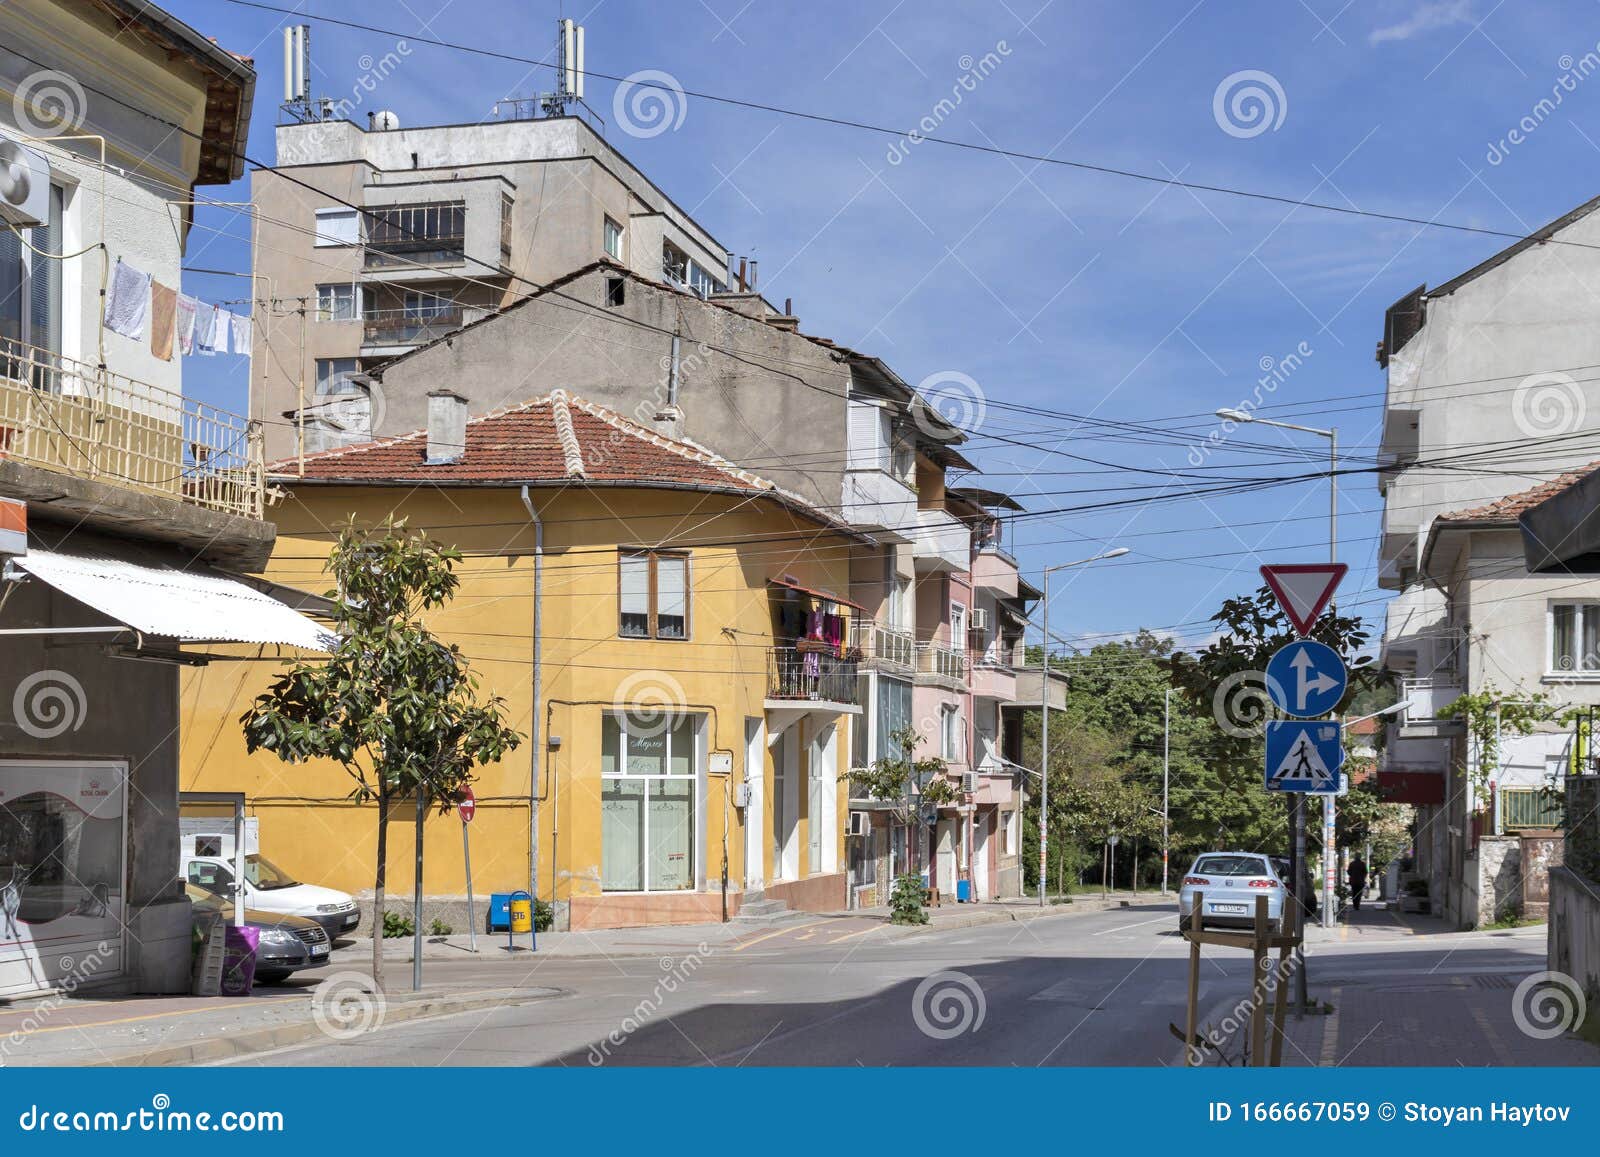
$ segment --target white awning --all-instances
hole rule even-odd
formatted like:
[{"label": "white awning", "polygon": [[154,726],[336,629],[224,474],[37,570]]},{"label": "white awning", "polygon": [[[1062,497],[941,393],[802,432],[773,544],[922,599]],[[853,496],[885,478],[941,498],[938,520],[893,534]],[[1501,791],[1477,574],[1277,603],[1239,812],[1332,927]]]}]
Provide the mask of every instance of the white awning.
[{"label": "white awning", "polygon": [[68,555],[36,549],[11,560],[13,564],[66,595],[143,634],[173,638],[186,642],[231,642],[286,645],[328,652],[333,637],[321,626],[267,594],[234,579],[170,567],[141,566],[117,558]]}]

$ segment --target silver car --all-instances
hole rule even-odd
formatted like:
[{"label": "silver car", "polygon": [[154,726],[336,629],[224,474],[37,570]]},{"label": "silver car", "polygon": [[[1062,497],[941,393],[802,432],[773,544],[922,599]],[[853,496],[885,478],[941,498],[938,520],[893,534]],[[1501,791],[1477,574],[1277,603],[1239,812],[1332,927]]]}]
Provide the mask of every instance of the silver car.
[{"label": "silver car", "polygon": [[1184,877],[1179,893],[1179,931],[1188,929],[1196,893],[1203,893],[1204,910],[1201,914],[1201,927],[1225,925],[1253,926],[1257,896],[1267,896],[1267,916],[1275,928],[1281,920],[1287,895],[1286,883],[1275,857],[1252,852],[1213,852],[1200,855]]}]

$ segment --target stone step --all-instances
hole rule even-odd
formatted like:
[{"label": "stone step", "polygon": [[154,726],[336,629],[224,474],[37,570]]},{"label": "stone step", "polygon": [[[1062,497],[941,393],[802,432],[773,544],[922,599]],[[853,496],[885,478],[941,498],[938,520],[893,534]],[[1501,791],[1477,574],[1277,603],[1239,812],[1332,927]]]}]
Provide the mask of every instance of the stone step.
[{"label": "stone step", "polygon": [[762,899],[746,899],[741,903],[738,915],[733,919],[743,922],[764,922],[783,917],[789,914],[787,902],[779,900]]}]

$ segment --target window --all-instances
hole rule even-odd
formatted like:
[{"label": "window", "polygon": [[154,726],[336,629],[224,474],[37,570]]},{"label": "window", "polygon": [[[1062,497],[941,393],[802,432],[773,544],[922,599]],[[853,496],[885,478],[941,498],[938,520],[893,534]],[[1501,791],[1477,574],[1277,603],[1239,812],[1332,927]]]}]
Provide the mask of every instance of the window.
[{"label": "window", "polygon": [[605,715],[602,725],[602,845],[601,874],[603,891],[691,891],[695,886],[695,805],[698,777],[697,715],[662,715],[654,705],[648,712]]},{"label": "window", "polygon": [[611,277],[606,279],[606,306],[611,307],[619,307],[625,304],[625,279],[621,277]]},{"label": "window", "polygon": [[351,283],[323,284],[317,286],[317,305],[316,320],[320,322],[357,320],[361,315],[360,301],[361,297],[358,287]]},{"label": "window", "polygon": [[1550,656],[1549,671],[1554,672],[1600,671],[1600,603],[1555,603],[1550,608]]},{"label": "window", "polygon": [[350,379],[359,371],[359,361],[355,358],[318,358],[316,362],[316,391],[318,395],[335,395],[359,393],[357,385]]},{"label": "window", "polygon": [[450,298],[426,291],[407,291],[404,296],[404,315],[407,322],[414,324],[422,324],[439,319],[451,311],[456,304]]},{"label": "window", "polygon": [[962,722],[960,710],[955,706],[947,704],[941,707],[941,735],[940,739],[941,759],[950,762],[964,762],[962,751]]},{"label": "window", "polygon": [[682,640],[687,638],[689,591],[689,560],[687,555],[661,552],[631,551],[621,553],[619,564],[619,634],[624,637]]},{"label": "window", "polygon": [[607,215],[603,222],[603,244],[604,252],[619,262],[623,260],[622,248],[623,244],[623,226]]},{"label": "window", "polygon": [[688,264],[687,284],[702,297],[709,297],[712,293],[721,291],[723,287],[722,283],[697,263],[691,260]]},{"label": "window", "polygon": [[465,206],[462,200],[378,207],[369,211],[366,264],[377,265],[459,261],[464,250]]},{"label": "window", "polygon": [[687,283],[689,258],[683,251],[668,241],[664,241],[662,262],[663,280],[670,285],[681,287]]},{"label": "window", "polygon": [[[62,307],[61,262],[32,252],[22,244],[22,239],[45,253],[60,254],[63,250],[62,242],[65,195],[61,187],[51,186],[48,222],[22,231],[0,228],[0,340],[25,344],[60,354]],[[42,380],[34,384],[41,386],[50,384]]]},{"label": "window", "polygon": [[501,203],[500,234],[500,244],[502,259],[509,260],[512,250],[513,201],[510,197],[502,194]]},{"label": "window", "polygon": [[950,647],[957,649],[965,649],[966,645],[967,623],[967,608],[962,604],[952,602],[950,609]]},{"label": "window", "polygon": [[1015,812],[1011,810],[1002,810],[1000,814],[1000,826],[1002,845],[1001,855],[1012,856],[1016,854],[1016,847]]},{"label": "window", "polygon": [[360,243],[360,213],[354,208],[325,208],[316,210],[315,247],[338,246],[352,246]]}]

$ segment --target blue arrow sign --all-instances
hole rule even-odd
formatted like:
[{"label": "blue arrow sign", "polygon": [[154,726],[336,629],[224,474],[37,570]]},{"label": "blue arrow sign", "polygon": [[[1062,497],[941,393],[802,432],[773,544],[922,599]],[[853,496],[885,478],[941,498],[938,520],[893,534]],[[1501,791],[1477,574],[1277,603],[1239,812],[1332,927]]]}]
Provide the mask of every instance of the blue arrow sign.
[{"label": "blue arrow sign", "polygon": [[1328,792],[1337,790],[1340,782],[1340,769],[1344,756],[1340,724],[1333,721],[1277,720],[1266,723],[1266,749],[1265,786],[1270,791]]},{"label": "blue arrow sign", "polygon": [[1266,669],[1268,691],[1275,705],[1288,714],[1302,717],[1321,716],[1333,711],[1345,693],[1349,676],[1342,660],[1334,649],[1314,640],[1302,639],[1286,645],[1274,654]]}]

